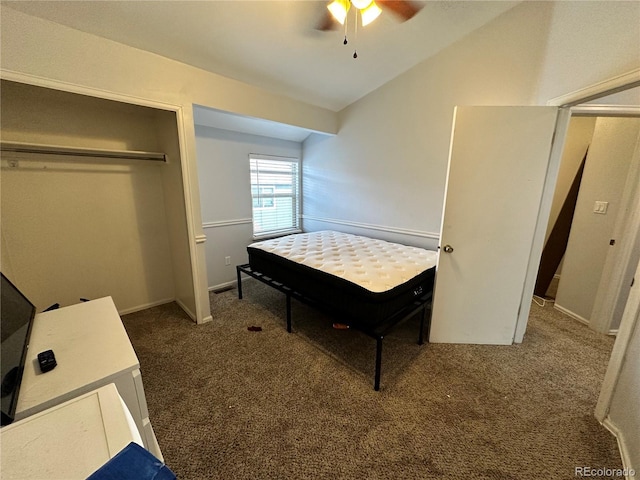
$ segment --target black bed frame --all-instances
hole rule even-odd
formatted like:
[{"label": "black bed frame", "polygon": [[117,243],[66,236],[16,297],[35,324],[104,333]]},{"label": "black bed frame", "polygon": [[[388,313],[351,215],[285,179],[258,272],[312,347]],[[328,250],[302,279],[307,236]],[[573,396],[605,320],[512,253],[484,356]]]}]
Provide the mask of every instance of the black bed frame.
[{"label": "black bed frame", "polygon": [[422,346],[424,342],[426,326],[426,340],[429,341],[431,322],[431,314],[427,315],[427,310],[431,311],[432,291],[427,293],[388,317],[374,326],[364,324],[354,319],[344,319],[344,313],[329,308],[318,300],[310,298],[299,293],[293,289],[251,268],[250,264],[236,265],[237,274],[238,298],[243,299],[241,272],[248,275],[280,291],[286,295],[286,311],[287,331],[291,334],[291,297],[333,316],[339,316],[340,323],[344,323],[360,331],[376,340],[376,354],[375,369],[374,390],[379,391],[380,387],[382,352],[382,340],[387,335],[398,325],[419,313],[421,314],[418,344]]}]

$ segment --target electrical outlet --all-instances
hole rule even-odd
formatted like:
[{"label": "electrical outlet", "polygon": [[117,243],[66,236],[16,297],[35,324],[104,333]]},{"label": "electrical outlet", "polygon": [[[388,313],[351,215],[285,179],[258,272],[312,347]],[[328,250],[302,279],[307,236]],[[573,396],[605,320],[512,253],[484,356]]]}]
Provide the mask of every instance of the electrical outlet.
[{"label": "electrical outlet", "polygon": [[227,266],[231,265],[231,258],[230,256],[226,256],[225,259],[225,265]]}]

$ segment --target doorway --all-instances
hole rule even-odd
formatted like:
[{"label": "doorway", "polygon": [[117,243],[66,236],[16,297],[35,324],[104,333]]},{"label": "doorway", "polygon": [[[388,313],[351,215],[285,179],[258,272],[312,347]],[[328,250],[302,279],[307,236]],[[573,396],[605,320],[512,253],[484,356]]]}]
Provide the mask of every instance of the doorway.
[{"label": "doorway", "polygon": [[[541,201],[536,230],[533,240],[529,261],[528,271],[523,291],[514,338],[515,343],[522,342],[526,329],[533,292],[545,239],[546,229],[556,184],[557,176],[570,117],[575,115],[640,117],[640,68],[627,73],[571,93],[549,100],[546,105],[560,107],[560,114],[557,125],[556,138],[549,162],[543,195]],[[628,240],[621,243],[619,251],[624,253],[615,262],[611,278],[619,278],[622,272],[626,270],[634,248],[629,244],[636,241],[635,234],[640,228],[640,205],[634,205],[633,211],[629,213],[630,223],[624,226],[624,231],[634,233],[632,242]],[[621,285],[615,287],[611,285],[605,290],[605,311],[610,310],[610,306],[619,300]],[[606,330],[599,326],[598,331],[608,331],[609,327],[607,323]],[[629,239],[631,235],[624,236]]]},{"label": "doorway", "polygon": [[[558,176],[536,288],[536,295],[546,301],[555,302],[555,308],[596,330],[591,320],[606,314],[608,327],[603,331],[617,330],[633,276],[630,268],[625,274],[617,304],[622,306],[607,314],[599,307],[612,282],[611,271],[619,252],[619,247],[638,182],[638,145],[640,129],[640,119],[614,116],[588,116],[574,115],[571,119]],[[629,263],[637,264],[638,256],[637,252],[631,256]],[[556,272],[554,281],[549,275]]]}]

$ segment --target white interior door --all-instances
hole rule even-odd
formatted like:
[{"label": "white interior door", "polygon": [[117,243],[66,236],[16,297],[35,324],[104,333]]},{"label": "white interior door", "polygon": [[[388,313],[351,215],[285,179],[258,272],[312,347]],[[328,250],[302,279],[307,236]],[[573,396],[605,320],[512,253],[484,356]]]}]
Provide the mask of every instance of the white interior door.
[{"label": "white interior door", "polygon": [[530,269],[529,265],[542,201],[558,113],[558,107],[457,107],[455,112],[440,242],[441,247],[437,270],[430,341],[447,343],[512,344],[514,340],[523,293]]}]

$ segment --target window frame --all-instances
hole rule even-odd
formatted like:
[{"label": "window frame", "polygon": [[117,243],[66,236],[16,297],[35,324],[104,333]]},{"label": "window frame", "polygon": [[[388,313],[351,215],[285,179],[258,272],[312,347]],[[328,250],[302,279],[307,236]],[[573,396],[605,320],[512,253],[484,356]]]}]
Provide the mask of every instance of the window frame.
[{"label": "window frame", "polygon": [[[294,233],[301,233],[301,202],[302,198],[301,185],[301,169],[302,163],[300,157],[265,155],[267,154],[249,153],[249,175],[252,215],[252,236],[254,240],[259,240],[278,237]],[[279,193],[276,184],[262,183],[258,180],[254,182],[254,171],[259,177],[260,171],[259,161],[266,162],[279,162],[295,166],[291,175],[291,193]],[[280,228],[274,225],[272,229],[260,229],[256,232],[257,216],[258,212],[264,213],[269,211],[275,214],[278,210],[277,198],[292,199],[291,225]],[[272,189],[273,206],[255,206],[263,204],[265,198],[260,195],[267,189]],[[269,173],[267,165],[263,165],[262,171]],[[257,196],[254,191],[258,192]]]}]

